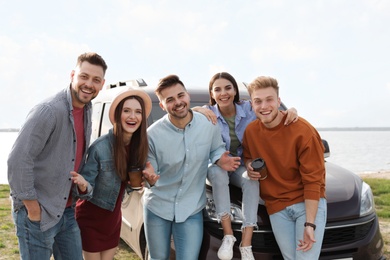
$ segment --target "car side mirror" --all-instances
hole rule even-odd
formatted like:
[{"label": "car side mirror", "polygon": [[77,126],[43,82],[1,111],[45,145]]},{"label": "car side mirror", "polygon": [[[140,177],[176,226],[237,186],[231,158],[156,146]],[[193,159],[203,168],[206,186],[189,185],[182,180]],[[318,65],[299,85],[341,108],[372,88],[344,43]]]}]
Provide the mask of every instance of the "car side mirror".
[{"label": "car side mirror", "polygon": [[326,158],[330,157],[330,150],[328,142],[326,140],[322,139],[323,144],[325,149],[324,152],[324,158]]}]

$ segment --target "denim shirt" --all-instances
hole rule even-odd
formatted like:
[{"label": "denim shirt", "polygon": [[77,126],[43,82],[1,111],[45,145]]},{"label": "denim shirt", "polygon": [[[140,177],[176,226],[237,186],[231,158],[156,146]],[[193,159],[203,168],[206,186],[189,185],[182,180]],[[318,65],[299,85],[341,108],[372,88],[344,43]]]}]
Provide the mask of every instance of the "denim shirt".
[{"label": "denim shirt", "polygon": [[95,140],[89,148],[86,162],[80,173],[91,186],[92,189],[88,188],[87,194],[79,194],[80,199],[87,199],[92,203],[107,210],[113,211],[120,192],[121,185],[121,181],[119,177],[116,173],[113,157],[113,150],[114,138],[113,131],[111,128],[108,134],[102,136]]},{"label": "denim shirt", "polygon": [[183,129],[179,129],[170,122],[168,114],[153,124],[148,129],[149,151],[148,159],[151,163],[155,171],[160,177],[153,187],[145,190],[144,197],[144,205],[152,212],[162,218],[170,221],[183,222],[190,216],[198,212],[204,208],[206,202],[205,185],[209,159],[213,162],[219,159],[226,150],[225,145],[222,140],[219,128],[208,121],[206,117],[196,112],[193,112],[193,118],[189,124]]},{"label": "denim shirt", "polygon": [[[246,128],[249,123],[256,119],[256,115],[252,109],[250,101],[244,100],[237,103],[235,103],[236,112],[235,121],[235,131],[236,135],[242,145],[244,132]],[[226,149],[229,150],[230,148],[230,141],[231,141],[229,133],[229,127],[223,116],[222,116],[220,112],[217,104],[213,105],[214,106],[208,105],[204,106],[212,110],[216,114],[223,141],[226,143]],[[240,156],[242,159],[243,148],[241,144],[237,150],[237,156]],[[243,164],[243,160],[241,160],[242,166]]]},{"label": "denim shirt", "polygon": [[[72,100],[70,86],[50,98],[35,106],[28,115],[26,121],[21,129],[9,155],[8,162],[8,179],[11,191],[11,195],[13,202],[13,210],[17,211],[24,206],[22,200],[38,200],[41,207],[41,230],[45,231],[57,224],[64,212],[72,184],[70,172],[74,170],[76,151],[76,134],[74,128],[74,124]],[[85,147],[88,147],[91,134],[91,104],[89,103],[84,108],[84,123]],[[80,166],[82,168],[83,159]],[[83,157],[85,158],[85,151]]]}]

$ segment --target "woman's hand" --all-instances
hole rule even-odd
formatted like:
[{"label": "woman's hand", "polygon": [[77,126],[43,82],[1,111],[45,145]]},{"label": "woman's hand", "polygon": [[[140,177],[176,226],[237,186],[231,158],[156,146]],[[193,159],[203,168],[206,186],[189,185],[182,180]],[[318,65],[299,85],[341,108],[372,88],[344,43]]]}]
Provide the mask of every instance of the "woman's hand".
[{"label": "woman's hand", "polygon": [[282,111],[283,114],[287,114],[286,121],[285,119],[284,125],[289,125],[290,123],[294,123],[298,121],[298,114],[296,109],[294,108],[289,108],[288,110],[284,111]]},{"label": "woman's hand", "polygon": [[84,178],[83,176],[74,171],[72,171],[69,173],[73,176],[71,178],[73,182],[74,183],[78,185],[78,189],[83,193],[87,191],[88,183]]},{"label": "woman's hand", "polygon": [[213,111],[207,108],[202,107],[198,106],[194,107],[193,106],[192,110],[198,112],[202,114],[210,121],[215,125],[217,122],[217,117]]},{"label": "woman's hand", "polygon": [[225,151],[221,156],[219,160],[217,160],[216,164],[223,169],[227,171],[234,171],[240,166],[241,162],[241,158],[239,157],[237,157],[229,156],[230,152],[229,151]]}]

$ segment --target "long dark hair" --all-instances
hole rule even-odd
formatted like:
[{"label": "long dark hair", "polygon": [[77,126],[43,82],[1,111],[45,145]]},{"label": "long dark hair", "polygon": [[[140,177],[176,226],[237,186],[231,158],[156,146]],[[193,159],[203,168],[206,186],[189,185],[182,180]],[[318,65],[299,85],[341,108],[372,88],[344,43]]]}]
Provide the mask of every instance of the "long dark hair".
[{"label": "long dark hair", "polygon": [[221,72],[216,74],[211,78],[211,79],[209,83],[209,91],[210,99],[209,101],[211,105],[215,105],[216,103],[215,99],[211,97],[213,96],[211,94],[213,86],[213,85],[217,79],[221,79],[222,78],[227,80],[231,82],[236,92],[236,94],[234,98],[234,103],[238,103],[240,101],[238,85],[236,81],[232,75],[226,72]]},{"label": "long dark hair", "polygon": [[[115,163],[116,172],[122,181],[126,181],[128,179],[127,172],[129,166],[144,167],[147,159],[148,151],[148,142],[146,130],[147,128],[147,121],[144,101],[141,97],[137,96],[130,96],[123,99],[118,105],[115,110],[114,138],[114,144],[113,151],[114,149],[113,159]],[[141,104],[142,112],[142,121],[140,126],[133,134],[130,143],[127,148],[123,140],[123,131],[121,123],[121,115],[124,103],[127,99],[135,99]]]}]

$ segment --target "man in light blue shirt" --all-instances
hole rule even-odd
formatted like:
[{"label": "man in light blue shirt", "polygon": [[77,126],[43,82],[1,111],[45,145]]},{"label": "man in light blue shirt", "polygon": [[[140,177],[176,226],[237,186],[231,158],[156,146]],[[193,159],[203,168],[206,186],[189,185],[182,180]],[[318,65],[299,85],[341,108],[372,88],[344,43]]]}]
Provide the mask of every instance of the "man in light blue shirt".
[{"label": "man in light blue shirt", "polygon": [[190,97],[184,85],[176,75],[170,75],[160,80],[156,92],[160,102],[160,107],[168,113],[148,128],[149,150],[148,160],[152,165],[159,179],[151,177],[155,174],[146,172],[145,177],[152,186],[151,188],[146,190],[144,194],[144,215],[146,239],[149,247],[150,259],[169,259],[171,235],[173,235],[176,253],[176,259],[198,259],[203,235],[203,219],[202,210],[206,204],[205,183],[209,160],[227,171],[233,171],[240,166],[240,157],[231,157],[225,147],[218,126],[214,125],[203,115],[190,110]]}]

